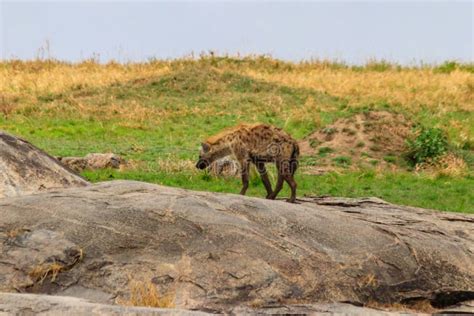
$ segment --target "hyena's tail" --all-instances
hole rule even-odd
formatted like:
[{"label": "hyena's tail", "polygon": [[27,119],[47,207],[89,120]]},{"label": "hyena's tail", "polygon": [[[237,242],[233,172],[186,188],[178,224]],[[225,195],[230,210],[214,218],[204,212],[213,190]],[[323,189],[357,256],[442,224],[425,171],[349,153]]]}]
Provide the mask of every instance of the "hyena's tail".
[{"label": "hyena's tail", "polygon": [[290,170],[293,176],[297,169],[299,164],[298,159],[300,153],[299,150],[299,145],[295,142],[293,145],[293,151],[291,155],[290,164]]}]

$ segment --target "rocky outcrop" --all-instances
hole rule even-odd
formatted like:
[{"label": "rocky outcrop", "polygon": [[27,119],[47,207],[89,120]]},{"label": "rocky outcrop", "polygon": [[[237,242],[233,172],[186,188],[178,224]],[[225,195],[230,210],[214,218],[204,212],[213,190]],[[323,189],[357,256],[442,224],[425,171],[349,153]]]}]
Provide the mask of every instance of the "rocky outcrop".
[{"label": "rocky outcrop", "polygon": [[131,181],[113,181],[84,187],[57,190],[39,194],[0,200],[0,291],[16,291],[71,296],[88,299],[98,303],[114,303],[129,299],[133,286],[153,286],[161,295],[172,296],[175,307],[217,312],[230,312],[238,308],[281,308],[335,302],[350,302],[357,305],[376,303],[382,305],[389,304],[416,305],[422,302],[438,309],[474,298],[474,216],[439,212],[390,204],[377,199],[303,198],[297,204],[226,194],[198,192]]},{"label": "rocky outcrop", "polygon": [[[192,316],[217,315],[214,313],[210,313],[171,308],[134,307],[93,303],[86,300],[72,297],[26,294],[0,293],[0,313],[3,312],[14,315],[34,314],[35,315],[82,315],[86,316],[95,315],[161,315]],[[328,315],[340,315],[381,316],[400,315],[395,313],[368,308],[355,306],[351,304],[343,303],[333,303],[331,304],[297,305],[287,306],[282,306],[267,308],[252,309],[244,307],[237,307],[231,310],[229,314],[246,315],[290,314],[305,315],[309,314]],[[402,315],[410,315],[408,312]]]},{"label": "rocky outcrop", "polygon": [[92,303],[86,300],[72,297],[25,294],[0,293],[0,315],[3,315],[2,312],[12,315],[82,315],[86,316],[95,315],[164,315],[191,316],[209,315],[211,314],[195,311],[191,311],[175,309],[136,307],[130,307]]},{"label": "rocky outcrop", "polygon": [[75,174],[70,170],[62,165],[54,158],[30,144],[29,142],[0,131],[0,198],[33,193],[53,188],[61,188],[75,186],[83,186],[87,185],[87,181]]}]

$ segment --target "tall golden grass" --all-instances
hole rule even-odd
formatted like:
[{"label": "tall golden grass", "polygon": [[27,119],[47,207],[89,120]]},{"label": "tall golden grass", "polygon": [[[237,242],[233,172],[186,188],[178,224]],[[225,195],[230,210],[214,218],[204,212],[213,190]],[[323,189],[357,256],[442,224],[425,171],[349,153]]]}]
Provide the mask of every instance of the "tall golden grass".
[{"label": "tall golden grass", "polygon": [[454,110],[474,111],[474,74],[464,71],[457,70],[450,73],[437,73],[430,69],[411,69],[376,71],[363,71],[345,68],[338,69],[319,67],[308,67],[302,69],[277,72],[264,72],[252,69],[244,69],[241,73],[256,79],[277,83],[292,87],[309,88],[347,99],[350,105],[357,105],[375,102],[386,102],[399,105],[408,110],[415,110],[420,107],[425,106],[431,107],[442,113]]},{"label": "tall golden grass", "polygon": [[[387,103],[392,107],[398,107],[405,112],[415,113],[427,107],[436,115],[442,116],[452,111],[474,111],[474,72],[458,68],[445,74],[432,67],[400,67],[387,64],[381,72],[372,64],[355,68],[324,61],[297,63],[284,62],[264,57],[227,58],[203,57],[197,60],[186,58],[169,61],[153,61],[142,63],[121,64],[114,62],[103,64],[90,60],[77,63],[66,63],[53,60],[19,61],[15,60],[0,62],[0,111],[7,115],[20,107],[34,106],[38,97],[79,90],[84,91],[122,83],[142,81],[192,67],[205,71],[234,72],[260,80],[298,88],[310,88],[346,99],[349,106],[359,106],[374,103]],[[178,105],[181,100],[177,100],[177,107],[171,110],[145,106],[139,102],[133,101],[123,104],[110,98],[102,107],[83,101],[87,96],[74,97],[66,93],[67,103],[73,106],[66,109],[58,108],[58,104],[41,105],[47,110],[72,111],[78,115],[99,118],[110,113],[124,120],[124,124],[138,125],[152,117],[159,118],[188,114],[205,111],[210,115],[215,115],[217,111],[225,110],[220,104],[215,108],[192,108]],[[334,110],[335,103],[322,104],[307,100],[304,108],[296,108],[290,117],[307,116],[308,113],[316,113],[315,109]],[[452,124],[459,124],[465,139],[471,138],[469,127],[454,120]],[[280,101],[277,95],[274,100],[268,100],[268,104],[278,110]]]},{"label": "tall golden grass", "polygon": [[107,86],[113,84],[126,82],[166,74],[169,70],[168,63],[164,62],[133,63],[129,64],[121,64],[114,62],[103,64],[98,63],[92,60],[75,63],[67,63],[51,60],[20,61],[16,60],[12,61],[0,62],[0,94],[4,97],[34,97],[47,94],[55,94],[70,90],[88,88],[97,88]]},{"label": "tall golden grass", "polygon": [[460,177],[465,176],[469,173],[469,168],[465,161],[460,157],[457,156],[452,153],[447,153],[436,160],[423,163],[416,165],[416,172],[423,171],[430,175],[434,178],[442,176],[456,177]]},{"label": "tall golden grass", "polygon": [[281,84],[292,87],[310,88],[348,99],[349,104],[356,105],[362,102],[384,101],[401,105],[408,108],[415,106],[428,106],[437,108],[441,111],[459,110],[474,111],[474,73],[458,69],[448,73],[440,73],[429,67],[417,68],[389,68],[383,71],[372,71],[369,63],[365,68],[337,67],[328,62],[318,61],[296,64],[280,62],[283,66],[277,68],[279,61],[255,58],[236,64],[232,62],[213,62],[206,58],[201,60],[192,60],[186,59],[170,61],[158,61],[122,64],[112,62],[101,64],[91,60],[78,63],[67,63],[51,60],[21,61],[16,60],[0,62],[0,92],[3,97],[23,96],[27,95],[34,96],[52,93],[60,93],[66,90],[75,89],[101,87],[113,84],[150,78],[169,73],[173,69],[177,69],[184,65],[208,66],[221,71],[236,71],[253,78]]}]

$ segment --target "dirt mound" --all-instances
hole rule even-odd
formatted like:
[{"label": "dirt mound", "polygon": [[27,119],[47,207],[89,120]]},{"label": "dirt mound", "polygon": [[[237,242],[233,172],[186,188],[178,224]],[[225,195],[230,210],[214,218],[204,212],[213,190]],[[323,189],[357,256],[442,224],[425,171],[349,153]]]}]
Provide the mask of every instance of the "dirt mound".
[{"label": "dirt mound", "polygon": [[21,291],[80,297],[100,303],[112,303],[129,300],[133,289],[154,289],[163,296],[171,295],[176,308],[196,309],[207,311],[228,312],[239,306],[256,307],[272,307],[333,302],[346,302],[392,304],[431,303],[436,309],[474,298],[473,216],[444,213],[390,204],[378,199],[304,198],[297,204],[234,195],[192,191],[132,181],[113,181],[86,186],[0,200],[0,291]]},{"label": "dirt mound", "polygon": [[16,196],[26,194],[42,191],[53,188],[61,188],[73,186],[86,186],[88,182],[65,167],[55,159],[26,141],[1,131],[0,132],[0,197]]},{"label": "dirt mound", "polygon": [[300,143],[302,154],[308,156],[314,156],[318,157],[317,165],[324,167],[342,166],[379,165],[383,165],[388,166],[399,160],[401,155],[406,149],[406,140],[411,135],[413,124],[401,114],[396,114],[384,111],[360,113],[351,117],[338,120],[333,124],[322,129],[312,134]]}]

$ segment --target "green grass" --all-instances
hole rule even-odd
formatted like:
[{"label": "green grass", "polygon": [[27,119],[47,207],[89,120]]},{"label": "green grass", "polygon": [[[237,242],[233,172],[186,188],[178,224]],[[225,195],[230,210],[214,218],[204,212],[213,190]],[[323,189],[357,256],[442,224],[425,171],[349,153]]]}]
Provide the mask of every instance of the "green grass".
[{"label": "green grass", "polygon": [[[347,172],[342,174],[333,172],[320,176],[297,174],[298,189],[299,195],[324,195],[354,197],[376,196],[392,203],[446,211],[451,211],[467,213],[474,213],[473,203],[474,199],[474,191],[469,189],[474,187],[474,177],[456,178],[439,177],[433,179],[423,175],[419,175],[407,172],[393,173],[389,172],[380,174],[370,170],[368,171]],[[234,193],[238,193],[241,187],[240,178],[222,178],[212,177],[204,173],[187,172],[176,174],[150,170],[146,172],[140,171],[131,171],[121,172],[114,170],[101,170],[99,171],[87,171],[82,175],[94,182],[118,179],[130,179],[195,190]],[[253,175],[250,187],[247,194],[251,196],[264,197],[266,192],[257,175]],[[285,185],[279,197],[289,197],[289,188]]]},{"label": "green grass", "polygon": [[348,167],[352,162],[351,158],[346,156],[339,156],[334,158],[333,157],[333,161],[336,165],[344,167]]},{"label": "green grass", "polygon": [[[205,173],[190,170],[166,172],[158,168],[157,160],[190,161],[197,159],[199,145],[202,140],[226,127],[242,122],[262,122],[280,126],[299,140],[321,128],[329,135],[337,131],[327,126],[339,118],[348,117],[356,113],[380,109],[395,111],[398,106],[382,102],[356,107],[348,107],[348,100],[320,91],[279,85],[250,78],[231,71],[233,66],[239,67],[239,60],[226,60],[227,70],[219,69],[220,58],[199,62],[170,63],[172,73],[130,82],[122,82],[99,88],[77,87],[57,94],[47,93],[32,101],[20,95],[15,102],[24,105],[14,112],[0,115],[0,129],[21,136],[51,154],[59,156],[83,156],[92,152],[114,152],[129,160],[139,161],[139,169],[120,171],[115,170],[85,171],[84,176],[93,182],[117,179],[132,179],[197,190],[237,193],[240,189],[240,180],[235,178],[227,179],[211,177]],[[390,202],[448,211],[474,213],[474,195],[468,188],[474,187],[473,176],[450,178],[434,178],[403,171],[396,173],[377,173],[373,171],[353,171],[344,169],[338,173],[330,173],[320,176],[297,174],[299,194],[326,195],[355,197],[364,196],[377,196]],[[474,133],[474,113],[461,111],[434,115],[431,108],[416,114],[413,118],[424,126],[436,126],[445,130],[450,139],[458,139],[460,134],[450,121],[463,122],[472,128],[467,132]],[[302,157],[301,166],[317,166],[321,159],[335,150],[322,146],[314,157]],[[285,63],[262,63],[255,60],[255,67],[266,67],[268,72],[280,72],[295,66]],[[459,141],[457,149],[472,167],[474,161],[471,144]],[[264,197],[264,189],[258,177],[253,176],[248,195]],[[353,167],[351,157],[337,156],[333,163],[341,167]],[[384,72],[392,66],[383,62],[370,64],[369,70]],[[441,67],[439,71],[448,73],[461,66],[449,64]],[[397,164],[401,157],[385,156],[384,161]],[[317,104],[315,108],[307,107],[308,99]],[[287,186],[279,197],[288,196]],[[133,103],[140,106],[138,110],[132,108]],[[365,145],[360,143],[352,146],[361,148]],[[84,110],[78,110],[79,103]],[[312,147],[318,146],[313,140]],[[375,166],[379,161],[373,160]]]},{"label": "green grass", "polygon": [[332,148],[328,147],[320,147],[318,150],[318,155],[321,157],[326,157],[327,155],[328,154],[334,152],[334,150]]},{"label": "green grass", "polygon": [[388,163],[395,164],[397,161],[397,157],[390,155],[386,155],[388,156],[384,156],[383,159],[384,161]]},{"label": "green grass", "polygon": [[[295,108],[302,107],[309,97],[322,102],[328,102],[337,105],[343,101],[316,91],[284,87],[259,81],[230,73],[221,74],[211,70],[187,69],[174,74],[152,79],[142,84],[122,84],[82,93],[93,97],[74,97],[75,91],[42,98],[24,111],[6,118],[0,116],[0,128],[25,137],[54,154],[62,155],[86,153],[91,150],[104,150],[112,149],[135,159],[135,154],[127,152],[127,147],[134,143],[145,148],[145,153],[140,154],[139,159],[155,159],[156,149],[160,148],[164,151],[194,151],[202,139],[217,132],[226,127],[242,122],[263,122],[283,127],[296,138],[302,138],[318,127],[310,117],[294,117],[291,113]],[[99,110],[109,102],[114,102],[118,107],[127,108],[131,102],[138,102],[143,108],[162,111],[166,116],[156,115],[139,122],[129,121],[140,127],[125,127],[126,121],[115,113],[104,113]],[[76,102],[80,102],[91,108],[97,109],[97,113],[78,115]],[[342,113],[322,112],[321,116],[324,121],[328,123],[346,114]],[[277,108],[267,106],[277,97],[279,103]],[[179,156],[190,158],[192,154],[183,154]]]}]

